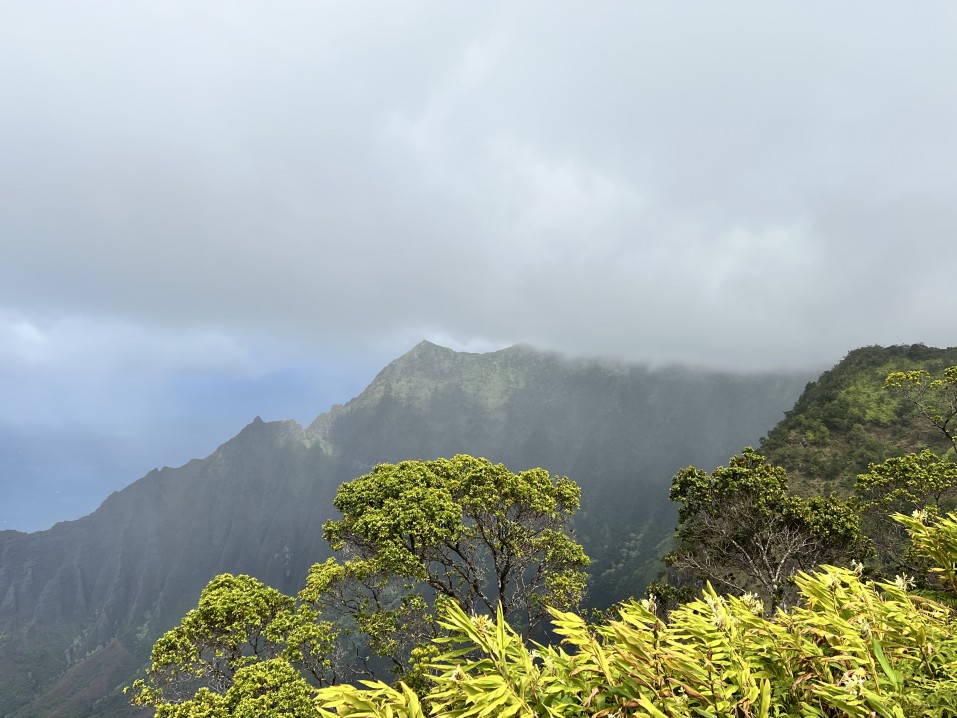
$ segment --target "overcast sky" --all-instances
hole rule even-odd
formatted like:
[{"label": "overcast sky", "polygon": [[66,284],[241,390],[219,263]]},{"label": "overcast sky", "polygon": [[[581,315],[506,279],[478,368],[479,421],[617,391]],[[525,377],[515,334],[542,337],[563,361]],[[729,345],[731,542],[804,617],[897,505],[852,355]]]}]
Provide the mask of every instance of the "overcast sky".
[{"label": "overcast sky", "polygon": [[211,450],[255,415],[304,420],[354,395],[382,365],[423,339],[480,351],[522,342],[575,354],[749,369],[827,367],[857,345],[902,343],[957,344],[957,82],[957,5],[952,2],[435,2],[34,1],[0,4],[0,431],[84,424],[110,437],[187,426],[195,445],[166,450],[172,464]]}]

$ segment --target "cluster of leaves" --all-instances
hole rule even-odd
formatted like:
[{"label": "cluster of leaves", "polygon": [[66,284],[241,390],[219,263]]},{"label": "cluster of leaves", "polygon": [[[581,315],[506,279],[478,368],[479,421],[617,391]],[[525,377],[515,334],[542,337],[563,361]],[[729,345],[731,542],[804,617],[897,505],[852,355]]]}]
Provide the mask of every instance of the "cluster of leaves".
[{"label": "cluster of leaves", "polygon": [[648,716],[652,718],[810,716],[833,716],[903,718],[952,715],[957,708],[957,638],[951,612],[937,604],[917,599],[896,583],[867,584],[851,571],[826,566],[817,572],[798,576],[803,606],[765,619],[761,603],[752,597],[723,598],[710,589],[698,600],[683,605],[663,623],[648,602],[624,604],[616,619],[591,627],[577,614],[554,612],[555,632],[564,638],[561,646],[528,646],[502,616],[468,615],[452,601],[443,606],[443,623],[453,648],[434,661],[433,689],[421,697],[403,683],[393,686],[373,681],[314,689],[283,661],[276,659],[242,668],[225,696],[202,690],[195,700],[156,713],[164,718],[225,718],[229,716],[298,716],[314,718],[398,718],[508,716]]},{"label": "cluster of leaves", "polygon": [[905,526],[910,536],[914,553],[926,560],[929,565],[928,571],[936,578],[943,589],[952,599],[957,596],[957,514],[950,513],[938,520],[932,519],[926,511],[916,511],[910,516],[898,513],[893,516],[894,520]]},{"label": "cluster of leaves", "polygon": [[197,608],[190,610],[179,625],[162,636],[153,647],[147,680],[138,680],[132,687],[135,704],[157,706],[157,716],[194,715],[188,711],[213,701],[238,700],[243,689],[234,687],[245,677],[247,686],[271,666],[281,665],[301,678],[300,670],[318,684],[332,682],[332,663],[338,632],[330,622],[324,621],[314,609],[248,576],[224,574],[217,577],[202,591]]}]

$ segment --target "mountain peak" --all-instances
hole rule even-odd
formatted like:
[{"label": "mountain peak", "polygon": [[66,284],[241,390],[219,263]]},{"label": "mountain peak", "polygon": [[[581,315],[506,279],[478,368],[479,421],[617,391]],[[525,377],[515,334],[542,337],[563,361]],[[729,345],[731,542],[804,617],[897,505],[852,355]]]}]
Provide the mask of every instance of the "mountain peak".
[{"label": "mountain peak", "polygon": [[440,345],[428,340],[422,340],[411,349],[394,361],[399,362],[408,357],[439,356],[447,357],[453,355],[484,357],[499,355],[532,354],[540,355],[546,353],[530,344],[526,343],[518,343],[504,348],[481,351],[458,350]]},{"label": "mountain peak", "polygon": [[449,349],[437,344],[426,339],[422,339],[419,343],[415,345],[411,351],[422,350],[431,348],[444,349]]},{"label": "mountain peak", "polygon": [[382,399],[420,408],[433,397],[453,386],[489,409],[499,406],[518,387],[527,383],[529,372],[529,358],[547,356],[526,343],[496,351],[481,353],[459,351],[424,340],[386,366],[362,393],[343,406],[338,406],[318,417],[307,429],[309,436],[318,440],[325,449],[329,449],[329,429],[334,418],[377,405]]},{"label": "mountain peak", "polygon": [[453,349],[436,344],[428,340],[422,340],[405,354],[399,357],[396,361],[400,361],[407,357],[415,357],[448,355],[457,353]]}]

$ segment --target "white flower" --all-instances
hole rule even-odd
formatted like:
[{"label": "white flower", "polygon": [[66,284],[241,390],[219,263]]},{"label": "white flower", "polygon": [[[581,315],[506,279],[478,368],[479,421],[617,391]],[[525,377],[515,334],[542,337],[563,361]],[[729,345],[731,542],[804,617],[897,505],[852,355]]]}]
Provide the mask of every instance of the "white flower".
[{"label": "white flower", "polygon": [[896,575],[894,581],[895,585],[902,591],[906,591],[915,587],[916,583],[913,577],[905,575]]},{"label": "white flower", "polygon": [[757,595],[752,593],[746,593],[741,598],[742,603],[747,607],[750,612],[756,615],[763,615],[763,603]]},{"label": "white flower", "polygon": [[722,597],[715,597],[710,595],[705,597],[705,601],[711,610],[712,614],[711,623],[718,628],[723,628],[728,624],[730,616],[728,615],[726,607],[726,600]]},{"label": "white flower", "polygon": [[850,691],[859,694],[861,690],[867,681],[867,672],[863,669],[859,668],[846,672],[839,683]]}]

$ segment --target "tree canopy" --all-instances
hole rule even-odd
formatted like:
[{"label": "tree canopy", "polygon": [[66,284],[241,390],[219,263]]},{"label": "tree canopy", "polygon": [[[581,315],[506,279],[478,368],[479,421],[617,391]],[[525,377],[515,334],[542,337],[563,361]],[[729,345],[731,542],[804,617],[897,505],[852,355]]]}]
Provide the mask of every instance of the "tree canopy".
[{"label": "tree canopy", "polygon": [[[157,716],[200,715],[189,712],[202,706],[233,704],[239,700],[251,681],[261,680],[270,671],[279,670],[290,675],[295,674],[304,685],[308,686],[300,671],[319,685],[331,681],[332,660],[338,632],[330,622],[324,620],[311,608],[249,576],[224,574],[213,579],[202,591],[197,607],[186,614],[179,625],[162,636],[153,647],[146,680],[139,680],[133,685],[134,703],[157,707]],[[283,691],[288,690],[288,681],[282,680]]]},{"label": "tree canopy", "polygon": [[709,473],[694,467],[681,470],[673,478],[670,497],[680,505],[676,533],[677,547],[665,558],[672,567],[688,573],[699,582],[709,581],[721,590],[737,595],[754,592],[771,611],[784,602],[792,588],[790,579],[800,571],[807,571],[822,563],[842,562],[861,557],[864,547],[857,514],[850,504],[835,497],[800,498],[789,493],[786,471],[767,462],[764,456],[747,447],[726,465]]},{"label": "tree canopy", "polygon": [[325,534],[333,548],[374,564],[377,570],[422,581],[439,593],[455,600],[467,611],[480,610],[494,612],[500,602],[507,617],[521,611],[525,624],[534,625],[545,615],[544,605],[574,606],[582,596],[588,558],[567,531],[569,518],[579,508],[580,488],[567,477],[554,477],[541,468],[513,473],[503,465],[461,454],[453,458],[379,465],[369,474],[341,486],[333,503],[344,519],[326,523]]},{"label": "tree canopy", "polygon": [[464,611],[494,613],[499,605],[510,620],[530,631],[546,616],[546,606],[577,607],[585,591],[587,556],[569,532],[569,517],[578,509],[580,490],[573,481],[538,468],[516,473],[485,459],[459,454],[453,458],[377,465],[370,473],[341,486],[333,502],[344,518],[324,525],[326,538],[347,560],[314,565],[301,598],[324,610],[347,614],[369,639],[372,650],[391,659],[398,672],[408,671],[415,648],[437,635],[434,608],[435,598],[455,601]]},{"label": "tree canopy", "polygon": [[909,550],[908,535],[903,525],[891,516],[896,513],[910,514],[915,511],[928,511],[935,515],[952,507],[957,497],[957,465],[927,449],[918,452],[891,458],[879,463],[870,464],[867,472],[858,475],[854,495],[854,500],[861,515],[863,529],[875,548],[883,569],[892,573],[904,570],[914,572],[920,570],[915,554]]}]

